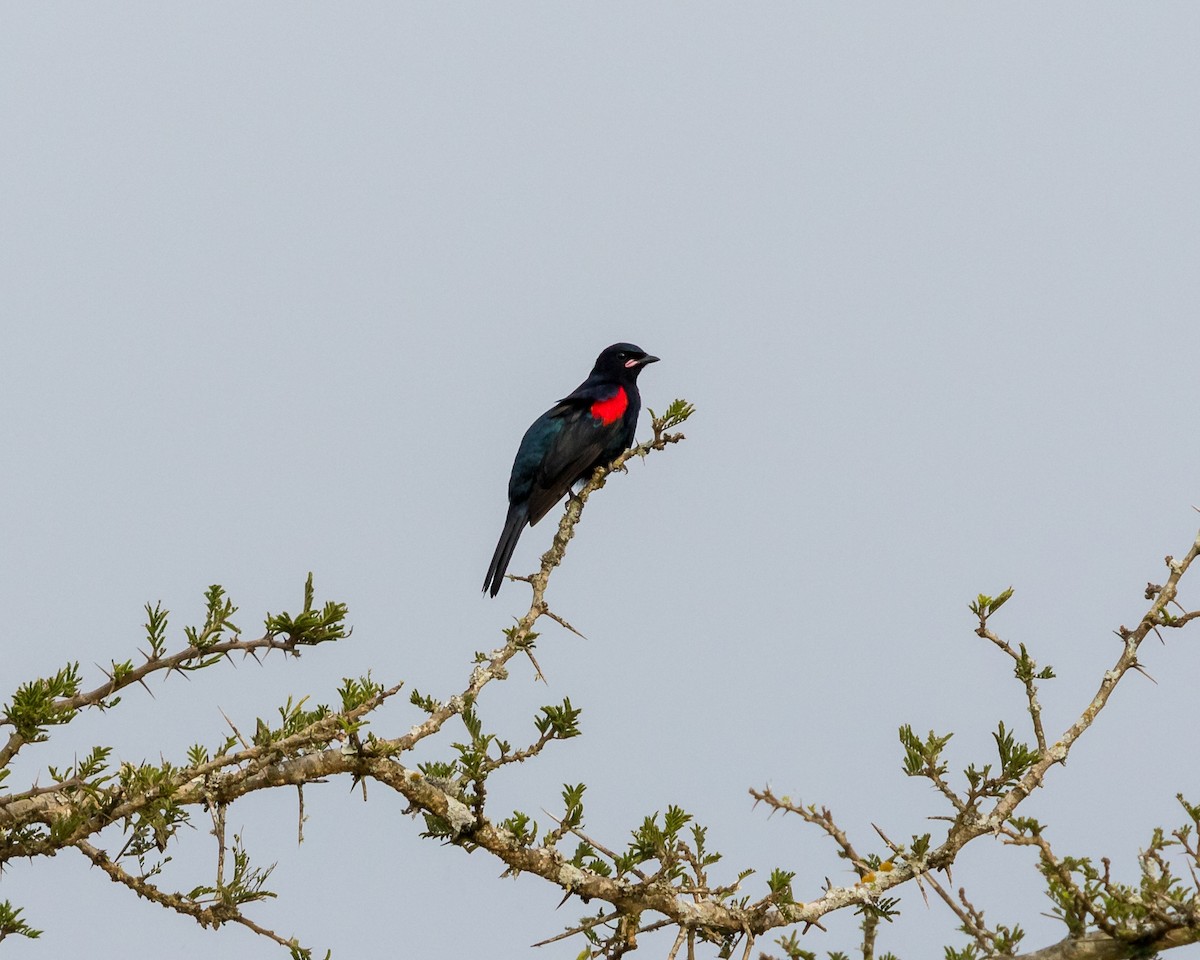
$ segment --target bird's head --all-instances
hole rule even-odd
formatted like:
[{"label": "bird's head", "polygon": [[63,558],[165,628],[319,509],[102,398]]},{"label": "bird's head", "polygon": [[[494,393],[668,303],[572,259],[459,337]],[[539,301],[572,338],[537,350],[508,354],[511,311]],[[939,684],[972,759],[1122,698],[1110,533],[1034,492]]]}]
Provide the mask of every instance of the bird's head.
[{"label": "bird's head", "polygon": [[634,380],[644,366],[659,361],[658,357],[650,355],[634,344],[622,342],[611,345],[601,352],[594,365],[593,372],[615,380]]}]

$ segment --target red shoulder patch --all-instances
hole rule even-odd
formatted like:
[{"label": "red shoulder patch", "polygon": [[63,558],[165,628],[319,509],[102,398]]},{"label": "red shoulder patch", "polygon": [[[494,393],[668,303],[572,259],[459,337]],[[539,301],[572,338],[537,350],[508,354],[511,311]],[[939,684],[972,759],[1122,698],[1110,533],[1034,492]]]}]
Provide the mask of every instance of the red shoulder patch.
[{"label": "red shoulder patch", "polygon": [[610,425],[622,417],[628,406],[628,398],[624,387],[618,387],[615,393],[609,398],[594,402],[590,408],[591,414],[605,425]]}]

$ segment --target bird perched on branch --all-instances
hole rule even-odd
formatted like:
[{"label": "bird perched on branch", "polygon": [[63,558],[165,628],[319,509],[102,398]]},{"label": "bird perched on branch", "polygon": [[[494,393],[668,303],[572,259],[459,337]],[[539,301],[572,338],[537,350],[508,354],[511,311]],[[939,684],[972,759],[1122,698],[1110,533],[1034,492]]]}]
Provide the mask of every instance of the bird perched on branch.
[{"label": "bird perched on branch", "polygon": [[586,481],[597,467],[608,464],[632,444],[641,406],[636,380],[643,367],[660,359],[629,343],[616,343],[602,351],[588,377],[574,391],[534,421],[524,435],[515,458],[508,487],[509,511],[482,588],[493,597],[498,593],[508,565],[524,526],[533,526],[580,481]]}]

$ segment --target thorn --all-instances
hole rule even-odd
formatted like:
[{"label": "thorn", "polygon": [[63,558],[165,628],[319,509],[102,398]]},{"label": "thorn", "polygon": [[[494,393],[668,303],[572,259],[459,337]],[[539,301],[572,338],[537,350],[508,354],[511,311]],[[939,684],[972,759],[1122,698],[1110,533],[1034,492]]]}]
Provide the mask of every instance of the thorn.
[{"label": "thorn", "polygon": [[1140,673],[1156,685],[1158,685],[1158,683],[1140,664],[1135,662],[1131,666],[1130,668]]},{"label": "thorn", "polygon": [[929,898],[921,877],[919,874],[914,874],[914,880],[916,881],[918,888],[922,895],[927,911],[930,907]]},{"label": "thorn", "polygon": [[249,749],[250,746],[230,719],[221,708],[218,708],[224,718],[241,744],[245,749]]},{"label": "thorn", "polygon": [[563,618],[552,612],[543,601],[541,613],[547,616],[572,633],[586,641],[588,638]]},{"label": "thorn", "polygon": [[541,680],[544,684],[548,686],[548,682],[545,677],[536,658],[535,658],[531,648],[525,646],[524,651],[530,660],[535,669],[536,675],[536,679]]}]

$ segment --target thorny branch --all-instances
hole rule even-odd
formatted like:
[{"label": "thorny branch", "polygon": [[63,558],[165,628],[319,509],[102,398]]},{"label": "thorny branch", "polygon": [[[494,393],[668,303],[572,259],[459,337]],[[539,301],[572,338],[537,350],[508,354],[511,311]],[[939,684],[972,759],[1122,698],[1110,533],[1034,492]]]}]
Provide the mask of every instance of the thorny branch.
[{"label": "thorny branch", "polygon": [[[666,429],[685,418],[690,408],[682,416],[655,418],[653,438],[623,453],[608,467],[597,469],[578,494],[571,496],[552,542],[530,582],[533,596],[528,610],[506,634],[506,644],[478,658],[466,686],[444,704],[427,699],[427,717],[400,737],[358,739],[357,732],[365,717],[400,690],[400,685],[378,691],[353,707],[320,716],[289,735],[251,746],[237,733],[243,748],[176,769],[167,764],[151,784],[134,788],[109,776],[59,778],[51,785],[0,796],[0,866],[14,858],[47,855],[74,846],[112,878],[142,896],[212,927],[234,921],[306,956],[308,951],[249,920],[229,896],[207,906],[192,896],[164,892],[149,880],[155,869],[136,876],[116,862],[126,855],[142,858],[147,842],[130,839],[115,859],[90,840],[111,826],[124,824],[127,831],[146,817],[156,820],[150,845],[162,848],[186,816],[178,812],[199,804],[211,810],[218,842],[217,892],[225,889],[224,809],[235,800],[257,790],[309,783],[342,773],[363,781],[371,778],[395,788],[410,801],[410,808],[452,824],[454,843],[501,852],[514,846],[510,833],[487,822],[480,810],[472,812],[448,789],[394,759],[436,733],[453,717],[463,715],[492,681],[507,679],[507,662],[520,652],[532,656],[536,622],[543,616],[578,634],[566,620],[551,611],[545,597],[551,572],[560,564],[589,495],[604,486],[611,471],[622,470],[629,458],[663,450],[685,438]],[[215,587],[209,601],[224,603],[203,630],[188,631],[190,643],[178,652],[166,655],[152,629],[152,648],[139,667],[115,665],[106,682],[87,692],[72,692],[42,705],[48,724],[67,722],[80,708],[113,706],[115,693],[152,675],[208,666],[239,651],[252,656],[275,649],[298,654],[297,645],[342,637],[316,616],[317,629],[306,635],[296,621],[281,619],[281,628],[255,640],[243,640],[227,619],[234,609]],[[486,762],[476,783],[482,797],[483,777],[497,767],[536,756],[556,735],[545,733],[527,748]],[[47,740],[43,732],[16,730],[0,750],[0,773],[25,744]],[[311,612],[311,577],[306,592],[305,615]],[[519,869],[525,857],[510,857],[510,867]],[[636,923],[628,932],[631,942],[638,932]],[[11,932],[37,933],[14,925]],[[234,637],[220,636],[227,627]]]},{"label": "thorny branch", "polygon": [[[1026,657],[995,635],[981,616],[980,633],[1014,660],[1027,692],[1037,742],[1036,755],[1020,776],[993,795],[971,791],[965,800],[945,784],[955,801],[952,822],[937,845],[891,846],[888,859],[861,855],[827,810],[801,806],[764,790],[751,792],[757,801],[799,816],[826,832],[855,870],[857,881],[845,886],[830,885],[807,903],[791,897],[791,874],[771,877],[771,893],[757,900],[737,896],[742,878],[719,887],[708,883],[706,869],[716,859],[703,852],[703,831],[697,827],[693,842],[679,839],[686,815],[670,827],[649,821],[641,834],[648,849],[634,859],[587,841],[571,811],[539,846],[513,822],[498,824],[483,814],[485,775],[507,761],[486,755],[488,738],[476,732],[480,753],[475,771],[450,780],[408,766],[400,759],[456,716],[469,724],[482,691],[494,681],[506,679],[511,658],[531,651],[542,616],[573,629],[550,609],[545,597],[551,573],[562,561],[589,496],[632,457],[660,450],[684,438],[667,432],[660,418],[652,440],[625,453],[608,468],[601,468],[567,504],[549,549],[528,581],[533,592],[528,610],[506,633],[506,643],[478,659],[466,685],[445,703],[413,696],[427,716],[397,738],[358,737],[365,717],[400,689],[379,690],[354,707],[322,716],[289,735],[169,771],[155,784],[132,790],[113,784],[77,785],[67,782],[0,797],[0,859],[48,854],[71,845],[116,880],[150,899],[209,924],[239,922],[286,946],[294,943],[247,921],[235,903],[203,904],[165,892],[121,867],[91,840],[111,825],[130,824],[157,805],[177,810],[196,805],[224,807],[253,792],[289,784],[298,786],[341,774],[382,784],[405,797],[410,811],[424,815],[433,832],[450,843],[491,853],[506,865],[506,872],[536,874],[584,901],[599,900],[609,908],[571,928],[593,943],[592,955],[619,956],[637,947],[639,935],[670,926],[678,930],[669,954],[694,956],[697,941],[721,944],[724,956],[740,945],[748,956],[755,938],[784,927],[821,928],[822,917],[848,907],[863,909],[866,920],[889,908],[884,894],[911,881],[927,881],[945,898],[932,872],[948,869],[967,842],[991,833],[1019,843],[1030,839],[1009,827],[1015,812],[1094,721],[1125,674],[1138,667],[1138,648],[1151,631],[1185,625],[1200,612],[1170,613],[1182,577],[1200,552],[1200,535],[1182,560],[1168,559],[1169,577],[1153,590],[1151,606],[1134,629],[1121,628],[1122,652],[1077,720],[1051,743],[1042,731],[1035,679],[1022,677]],[[1133,942],[1122,928],[1091,914],[1100,931],[1079,934],[1027,957],[1048,960],[1133,957],[1133,951],[1174,946],[1200,938],[1200,923],[1159,909]],[[269,642],[226,641],[143,665],[121,679],[122,687],[202,653],[209,656],[252,647],[289,649],[277,638]],[[962,898],[957,912],[979,944],[992,943],[981,915]],[[80,699],[78,706],[97,705],[117,689],[115,679]],[[557,847],[569,832],[592,852],[569,856]],[[534,756],[555,737],[542,737],[512,757]],[[864,923],[864,956],[873,954],[875,926]],[[10,738],[5,761],[21,747]],[[658,869],[637,869],[655,861]]]},{"label": "thorny branch", "polygon": [[[851,903],[869,903],[872,899],[911,880],[931,879],[931,871],[948,870],[961,849],[979,836],[1003,833],[1011,842],[1032,844],[1043,849],[1043,861],[1069,895],[1100,929],[1096,933],[1072,937],[1027,957],[1042,960],[1073,960],[1077,958],[1125,958],[1200,940],[1200,908],[1194,894],[1186,909],[1172,913],[1159,909],[1151,922],[1132,932],[1117,928],[1083,891],[1060,861],[1052,857],[1043,837],[1020,835],[1006,826],[1023,800],[1040,787],[1051,767],[1065,761],[1072,747],[1103,710],[1117,685],[1130,670],[1140,670],[1137,654],[1147,635],[1166,627],[1178,628],[1200,616],[1200,610],[1173,616],[1167,608],[1176,601],[1180,581],[1200,552],[1200,533],[1183,558],[1166,557],[1169,579],[1162,585],[1148,584],[1146,596],[1154,601],[1133,630],[1121,625],[1117,632],[1124,645],[1114,665],[1104,673],[1098,689],[1077,719],[1050,745],[1044,736],[1035,680],[1050,673],[1038,674],[1023,645],[1018,653],[988,628],[987,617],[1012,594],[1009,590],[990,604],[990,609],[971,607],[981,616],[977,633],[1003,650],[1017,665],[1016,674],[1025,686],[1038,749],[1025,773],[997,797],[989,810],[980,809],[982,792],[969,790],[965,801],[955,793],[956,813],[942,843],[919,856],[910,854],[889,871],[873,873],[869,884],[861,881],[853,887],[831,887],[818,899],[791,913],[799,921],[817,918]],[[837,838],[837,831],[822,823],[813,810],[779,800],[766,791],[751,791],[751,795],[776,809],[799,814]],[[945,794],[949,788],[935,770],[921,770]],[[988,939],[985,933],[968,930],[982,946]]]},{"label": "thorny branch", "polygon": [[980,625],[976,631],[978,636],[987,639],[1012,658],[1016,666],[1016,674],[1024,685],[1028,702],[1028,709],[1032,722],[1038,749],[1044,753],[1047,747],[1041,716],[1041,707],[1032,663],[1022,643],[1019,654],[1005,641],[999,637],[986,625],[987,614],[980,614]]},{"label": "thorny branch", "polygon": [[236,922],[288,949],[300,949],[296,940],[287,939],[247,918],[232,903],[219,902],[206,906],[179,894],[167,894],[143,879],[132,875],[111,860],[105,852],[82,839],[73,845],[115,882],[127,887],[141,897],[182,914],[193,917],[203,927],[216,928],[227,922]]},{"label": "thorny branch", "polygon": [[[104,683],[89,691],[58,699],[52,708],[60,715],[68,716],[82,709],[100,707],[121,690],[134,684],[144,684],[145,679],[155,673],[185,670],[195,663],[215,657],[229,657],[238,652],[251,656],[276,650],[291,653],[296,653],[297,641],[294,637],[281,637],[277,634],[268,633],[256,639],[244,640],[239,637],[221,641],[206,647],[189,646],[170,656],[145,655],[145,663],[118,677],[112,676]],[[14,731],[0,750],[0,768],[6,767],[16,755],[32,739]]]}]

